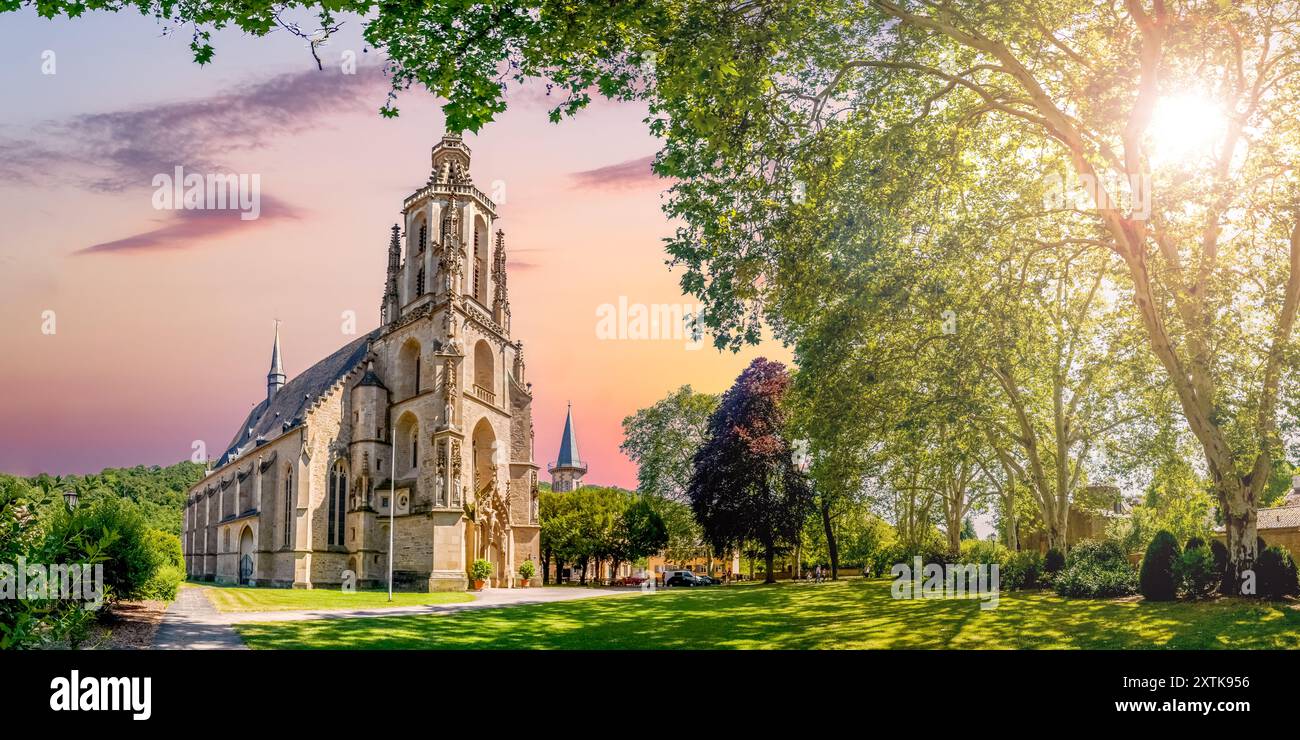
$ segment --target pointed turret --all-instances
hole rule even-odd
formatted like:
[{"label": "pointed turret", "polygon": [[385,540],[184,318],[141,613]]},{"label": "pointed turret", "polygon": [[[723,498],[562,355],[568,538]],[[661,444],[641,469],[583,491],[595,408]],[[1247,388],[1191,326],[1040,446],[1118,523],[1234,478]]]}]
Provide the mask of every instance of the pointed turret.
[{"label": "pointed turret", "polygon": [[572,405],[570,401],[567,412],[566,419],[556,463],[548,468],[552,478],[552,489],[558,492],[571,491],[581,487],[583,483],[582,479],[587,471],[587,466],[579,459],[575,428],[572,416]]},{"label": "pointed turret", "polygon": [[279,390],[285,385],[286,379],[283,369],[278,328],[279,322],[277,318],[270,370],[267,377],[267,398],[268,406]]},{"label": "pointed turret", "polygon": [[398,224],[392,225],[388,254],[387,274],[383,301],[381,309],[381,322],[385,324],[395,321],[398,317],[400,298],[398,286],[401,263],[400,229]]}]

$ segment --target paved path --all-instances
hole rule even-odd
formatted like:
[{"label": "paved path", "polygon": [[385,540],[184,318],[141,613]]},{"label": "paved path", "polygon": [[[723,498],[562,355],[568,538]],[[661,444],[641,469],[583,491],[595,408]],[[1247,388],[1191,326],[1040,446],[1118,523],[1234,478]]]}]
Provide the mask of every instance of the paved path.
[{"label": "paved path", "polygon": [[178,591],[177,597],[164,614],[162,622],[154,636],[152,649],[230,649],[234,650],[247,649],[238,634],[230,625],[214,618],[219,613],[200,588],[183,588]]},{"label": "paved path", "polygon": [[153,649],[247,649],[232,624],[244,622],[278,622],[423,614],[440,614],[473,609],[495,608],[600,597],[629,596],[641,593],[638,589],[619,589],[564,587],[517,589],[489,589],[473,594],[474,600],[469,602],[384,608],[296,610],[257,612],[219,612],[208,599],[203,587],[189,587],[180,589],[177,599],[166,612],[153,644]]}]

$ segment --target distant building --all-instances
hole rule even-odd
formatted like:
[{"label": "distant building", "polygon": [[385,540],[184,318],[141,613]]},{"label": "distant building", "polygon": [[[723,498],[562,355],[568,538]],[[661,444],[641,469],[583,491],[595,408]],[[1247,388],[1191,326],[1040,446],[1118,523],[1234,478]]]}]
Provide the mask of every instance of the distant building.
[{"label": "distant building", "polygon": [[[1256,525],[1257,536],[1263,539],[1268,546],[1280,546],[1287,550],[1295,559],[1300,560],[1300,476],[1294,476],[1293,487],[1276,507],[1258,509]],[[1220,525],[1212,534],[1215,538],[1226,542],[1224,527]]]}]

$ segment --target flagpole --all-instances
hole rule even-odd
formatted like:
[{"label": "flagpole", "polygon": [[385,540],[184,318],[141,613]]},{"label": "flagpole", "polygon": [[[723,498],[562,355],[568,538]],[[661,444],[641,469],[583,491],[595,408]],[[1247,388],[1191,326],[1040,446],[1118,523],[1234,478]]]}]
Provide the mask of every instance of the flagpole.
[{"label": "flagpole", "polygon": [[390,479],[390,497],[389,506],[390,520],[388,550],[388,601],[393,601],[393,560],[394,538],[394,513],[395,509],[396,439],[393,439],[390,444],[391,456]]}]

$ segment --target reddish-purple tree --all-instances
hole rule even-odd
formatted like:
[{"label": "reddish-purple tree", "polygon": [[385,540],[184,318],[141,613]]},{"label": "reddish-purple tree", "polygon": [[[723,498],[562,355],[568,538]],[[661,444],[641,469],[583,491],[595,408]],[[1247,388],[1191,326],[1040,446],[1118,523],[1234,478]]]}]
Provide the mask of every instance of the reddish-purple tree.
[{"label": "reddish-purple tree", "polygon": [[813,505],[812,489],[806,477],[795,467],[790,443],[785,434],[786,416],[781,404],[792,379],[783,364],[760,358],[754,360],[725,394],[709,420],[708,436],[694,457],[694,470],[688,490],[691,507],[708,543],[719,555],[747,543],[757,543],[764,550],[768,583],[774,582],[773,567],[777,547],[794,542]]}]

